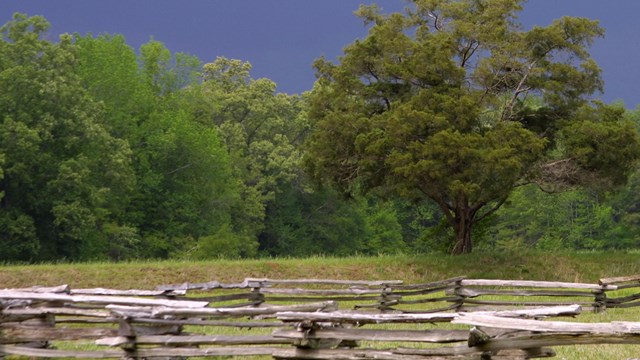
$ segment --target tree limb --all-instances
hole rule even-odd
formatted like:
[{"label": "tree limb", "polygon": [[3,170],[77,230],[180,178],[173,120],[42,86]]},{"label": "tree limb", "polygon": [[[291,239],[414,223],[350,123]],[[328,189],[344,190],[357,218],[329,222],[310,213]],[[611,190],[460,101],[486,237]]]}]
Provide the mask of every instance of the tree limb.
[{"label": "tree limb", "polygon": [[474,221],[476,223],[481,221],[485,219],[494,213],[505,203],[508,198],[508,196],[504,196],[506,197],[501,198],[493,207],[483,214],[479,216],[476,217]]},{"label": "tree limb", "polygon": [[171,175],[175,173],[188,168],[192,166],[192,163],[190,163],[185,165],[170,171],[164,174],[167,175]]}]

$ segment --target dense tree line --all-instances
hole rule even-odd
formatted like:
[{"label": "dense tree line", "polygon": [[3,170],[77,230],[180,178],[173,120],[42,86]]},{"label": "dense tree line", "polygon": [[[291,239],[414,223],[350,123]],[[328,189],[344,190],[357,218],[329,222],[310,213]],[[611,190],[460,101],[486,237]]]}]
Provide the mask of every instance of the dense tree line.
[{"label": "dense tree line", "polygon": [[[352,183],[348,193],[334,189],[319,176],[309,176],[308,168],[318,172],[316,158],[309,156],[309,138],[316,128],[322,93],[329,90],[321,84],[311,92],[299,95],[278,94],[273,80],[252,78],[250,63],[220,57],[207,64],[188,54],[170,52],[160,41],[152,40],[135,50],[119,35],[63,35],[56,41],[47,40],[48,23],[43,17],[17,14],[0,31],[0,261],[115,260],[146,258],[183,258],[200,259],[226,257],[336,255],[452,251],[450,223],[438,203],[400,196],[385,189],[367,191],[366,181]],[[518,187],[502,207],[473,228],[479,248],[536,247],[546,249],[574,248],[579,249],[634,248],[640,246],[639,213],[636,200],[640,174],[636,169],[627,185],[615,193],[612,181],[591,190],[570,190],[558,195],[547,194],[534,185]],[[629,123],[640,124],[640,111],[625,111],[623,106],[603,106],[615,123],[622,116]],[[384,19],[362,9],[368,19],[389,26]]]}]

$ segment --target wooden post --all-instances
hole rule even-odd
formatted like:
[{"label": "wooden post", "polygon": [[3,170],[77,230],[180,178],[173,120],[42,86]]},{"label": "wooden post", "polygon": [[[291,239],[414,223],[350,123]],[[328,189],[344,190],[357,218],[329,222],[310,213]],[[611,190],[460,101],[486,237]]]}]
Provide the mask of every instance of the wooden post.
[{"label": "wooden post", "polygon": [[607,297],[606,293],[603,288],[600,290],[595,290],[594,293],[595,297],[594,301],[593,310],[596,313],[598,313],[606,311],[607,305]]},{"label": "wooden post", "polygon": [[455,305],[455,312],[460,312],[464,305],[466,297],[463,293],[464,293],[464,288],[462,284],[462,279],[455,281],[454,292],[454,293],[458,298]]},{"label": "wooden post", "polygon": [[265,302],[265,297],[263,293],[261,291],[261,287],[259,286],[257,287],[253,287],[251,291],[250,297],[247,299],[255,306],[257,306]]},{"label": "wooden post", "polygon": [[133,327],[130,322],[130,317],[123,317],[118,320],[119,326],[118,335],[126,338],[128,341],[120,346],[126,353],[122,360],[129,360],[138,359],[137,352],[136,333]]},{"label": "wooden post", "polygon": [[[39,334],[55,327],[55,315],[51,314],[39,314],[35,315],[27,315],[26,318],[19,316],[13,318],[18,321],[18,328],[22,329],[22,331],[27,331],[31,333]],[[40,337],[27,342],[18,341],[21,347],[39,349],[44,349],[49,348],[51,344],[46,337]],[[12,341],[11,335],[9,335],[9,340],[5,343],[16,345]],[[5,334],[0,334],[0,337],[6,336],[6,332]],[[9,316],[10,320],[11,316]]]},{"label": "wooden post", "polygon": [[[182,331],[182,325],[148,324],[136,324],[131,316],[123,315],[118,318],[117,322],[119,326],[117,335],[122,338],[126,338],[126,342],[119,342],[118,345],[126,354],[121,358],[124,360],[145,359],[145,355],[139,353],[138,342],[138,337],[171,334],[179,337]],[[155,360],[183,360],[187,358],[181,356],[176,356],[168,355],[160,357],[154,356]],[[143,351],[148,349],[142,348]]]},{"label": "wooden post", "polygon": [[389,305],[390,298],[388,297],[393,294],[392,293],[392,289],[387,285],[381,290],[381,295],[379,299],[379,304],[378,308],[382,313],[392,310]]}]

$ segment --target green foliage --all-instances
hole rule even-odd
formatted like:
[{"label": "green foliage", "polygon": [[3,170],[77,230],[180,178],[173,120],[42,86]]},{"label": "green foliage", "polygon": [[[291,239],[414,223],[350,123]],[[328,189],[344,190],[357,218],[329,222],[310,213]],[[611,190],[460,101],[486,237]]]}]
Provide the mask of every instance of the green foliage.
[{"label": "green foliage", "polygon": [[411,249],[403,237],[403,228],[400,222],[400,217],[394,203],[386,202],[370,197],[358,197],[352,201],[346,201],[336,192],[327,188],[322,188],[309,192],[293,188],[278,193],[274,202],[268,207],[264,230],[260,236],[261,252],[271,256],[310,256],[316,254],[343,256],[358,254],[371,255],[405,253]]},{"label": "green foliage", "polygon": [[528,186],[516,190],[505,205],[496,214],[490,222],[489,233],[479,246],[491,248],[511,248],[515,246],[535,248],[552,251],[567,249],[590,250],[600,250],[623,249],[637,246],[630,232],[635,230],[626,224],[615,214],[619,212],[615,199],[596,192],[574,190],[558,194],[546,194],[534,186]]},{"label": "green foliage", "polygon": [[[162,43],[153,40],[141,46],[139,59],[121,36],[101,36],[97,38],[77,36],[76,41],[82,50],[81,66],[84,81],[94,96],[105,104],[108,122],[113,133],[126,139],[132,146],[137,183],[135,193],[121,222],[126,235],[113,245],[109,253],[120,254],[121,243],[132,248],[129,256],[164,258],[172,256],[182,256],[196,246],[200,237],[212,236],[226,227],[235,211],[242,206],[237,184],[239,180],[232,172],[226,148],[219,140],[218,131],[195,121],[184,92],[186,86],[194,86],[200,64],[199,59],[185,54],[172,54]],[[133,246],[139,240],[141,245]]]},{"label": "green foliage", "polygon": [[[282,95],[270,79],[252,79],[250,63],[221,57],[204,65],[195,56],[172,52],[153,38],[136,52],[121,35],[62,35],[57,42],[46,41],[47,20],[18,14],[0,32],[0,261],[93,260],[117,261],[145,258],[216,259],[261,256],[366,255],[469,251],[472,232],[480,249],[500,249],[504,257],[529,249],[626,249],[640,246],[639,174],[634,161],[639,155],[640,110],[626,111],[623,106],[588,102],[589,95],[601,87],[600,73],[585,49],[603,31],[590,20],[563,18],[546,27],[522,32],[514,21],[521,2],[513,0],[453,1],[415,1],[404,14],[382,15],[377,7],[362,7],[358,13],[370,27],[369,36],[348,46],[338,65],[321,59],[316,64],[320,77],[311,94]],[[566,191],[554,197],[524,184],[534,183],[545,191]],[[304,141],[308,140],[306,164],[313,178],[303,172]],[[324,186],[327,178],[342,191]]]},{"label": "green foliage", "polygon": [[308,256],[316,254],[328,254],[343,256],[363,251],[366,235],[364,214],[357,208],[346,203],[334,192],[328,189],[321,189],[311,192],[300,192],[295,189],[289,189],[278,194],[276,200],[268,208],[265,229],[260,236],[261,251],[269,255]]},{"label": "green foliage", "polygon": [[82,250],[92,238],[99,237],[101,224],[110,220],[120,207],[125,205],[135,180],[130,164],[130,151],[127,143],[111,136],[101,124],[102,110],[89,96],[82,86],[76,70],[77,60],[77,49],[68,35],[63,35],[56,45],[40,38],[50,25],[41,17],[30,17],[16,13],[14,19],[1,28],[2,38],[0,42],[0,87],[3,91],[0,97],[0,153],[4,159],[3,170],[4,175],[0,187],[4,195],[1,201],[3,230],[3,239],[16,248],[14,259],[22,260],[59,257],[77,258],[82,256]]},{"label": "green foliage", "polygon": [[178,53],[174,55],[160,42],[152,39],[140,47],[140,62],[142,69],[142,74],[147,86],[151,88],[154,94],[159,95],[168,95],[176,92],[187,86],[195,83],[197,78],[197,73],[201,66],[200,61],[194,56],[183,53]]},{"label": "green foliage", "polygon": [[402,227],[398,220],[398,214],[391,204],[377,204],[377,206],[369,206],[369,212],[365,217],[365,227],[367,231],[365,242],[365,254],[399,254],[408,252],[408,247],[402,236]]},{"label": "green foliage", "polygon": [[148,115],[153,108],[154,102],[152,90],[145,82],[139,67],[136,53],[126,42],[122,35],[108,35],[104,34],[94,38],[90,35],[83,36],[75,35],[74,40],[78,48],[78,63],[77,70],[82,80],[83,85],[94,98],[102,103],[104,107],[104,124],[113,136],[126,139],[131,144],[138,144],[138,134],[137,127]]},{"label": "green foliage", "polygon": [[36,233],[36,227],[32,217],[22,213],[17,209],[8,210],[4,209],[0,214],[0,246],[4,249],[0,255],[0,260],[7,261],[19,259],[20,260],[30,260],[37,256],[40,246],[40,242]]},{"label": "green foliage", "polygon": [[635,169],[635,160],[640,154],[640,150],[637,145],[639,141],[638,134],[633,123],[624,119],[625,109],[620,106],[607,106],[598,102],[594,108],[581,108],[576,114],[577,121],[565,126],[560,135],[560,141],[567,154],[577,162],[578,171],[570,176],[582,183],[591,183],[595,181],[606,181],[606,186],[623,185],[631,172]]},{"label": "green foliage", "polygon": [[256,240],[262,230],[267,208],[275,201],[277,195],[281,190],[300,183],[300,166],[301,152],[298,145],[308,128],[307,122],[303,112],[304,101],[300,97],[274,93],[277,85],[268,79],[251,79],[250,74],[251,65],[245,62],[220,57],[213,62],[204,65],[203,82],[200,86],[193,86],[185,91],[184,98],[196,120],[202,124],[217,130],[223,140],[231,160],[234,176],[241,180],[238,183],[241,200],[238,207],[232,210],[232,225],[238,232]]},{"label": "green foliage", "polygon": [[546,27],[523,31],[515,21],[522,2],[518,0],[455,1],[438,0],[434,1],[414,1],[405,13],[381,14],[378,7],[361,7],[358,13],[370,27],[368,36],[347,46],[337,65],[320,58],[315,64],[319,77],[311,96],[310,116],[314,121],[314,131],[308,144],[307,167],[316,178],[327,179],[344,191],[381,189],[418,202],[434,201],[438,205],[456,236],[451,248],[454,253],[471,252],[471,234],[474,226],[500,208],[514,188],[528,181],[553,186],[592,185],[598,183],[621,184],[640,153],[640,142],[636,133],[617,108],[589,102],[589,96],[602,88],[599,69],[586,50],[593,40],[604,33],[594,20],[565,17]]},{"label": "green foliage", "polygon": [[194,257],[197,259],[234,258],[242,258],[255,256],[257,252],[258,242],[247,236],[239,235],[233,232],[229,225],[224,225],[214,234],[201,237],[198,241],[197,249],[195,250]]},{"label": "green foliage", "polygon": [[235,205],[238,199],[226,153],[219,140],[216,132],[191,121],[188,114],[167,112],[160,114],[154,114],[148,124],[142,127],[145,134],[145,145],[137,154],[137,165],[140,178],[139,187],[134,200],[135,208],[131,210],[138,216],[137,223],[143,233],[161,231],[165,236],[181,238],[188,236],[195,238],[214,233],[216,229],[229,221],[229,209]]}]

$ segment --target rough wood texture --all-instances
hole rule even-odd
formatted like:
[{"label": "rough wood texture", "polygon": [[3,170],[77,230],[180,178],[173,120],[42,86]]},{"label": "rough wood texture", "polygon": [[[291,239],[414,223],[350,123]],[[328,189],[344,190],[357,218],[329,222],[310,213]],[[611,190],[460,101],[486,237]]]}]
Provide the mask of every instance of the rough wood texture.
[{"label": "rough wood texture", "polygon": [[70,288],[68,284],[63,285],[51,287],[35,286],[27,288],[13,289],[3,289],[6,291],[30,292],[41,293],[70,293]]},{"label": "rough wood texture", "polygon": [[[425,358],[421,356],[410,356],[399,354],[395,354],[391,351],[387,350],[355,349],[353,350],[331,349],[303,349],[298,348],[294,349],[278,349],[273,354],[274,359],[308,359],[363,360],[373,359],[396,360],[425,360]],[[445,359],[444,358],[429,358],[429,360]]]},{"label": "rough wood texture", "polygon": [[[246,293],[233,294],[214,296],[202,297],[198,297],[198,301],[219,302],[223,302],[235,300],[250,300],[254,298],[256,294],[248,292]],[[322,297],[319,301],[328,300]]]},{"label": "rough wood texture", "polygon": [[640,306],[640,301],[635,301],[637,302],[621,303],[623,304],[615,303],[608,303],[608,301],[606,306],[612,308],[627,308],[631,307]]},{"label": "rough wood texture", "polygon": [[138,349],[134,352],[127,352],[122,350],[82,351],[71,351],[47,349],[38,349],[15,346],[0,345],[0,354],[53,358],[60,358],[65,357],[85,359],[94,358],[127,358],[132,356],[137,356],[142,358],[149,357],[194,356],[194,357],[213,356],[242,356],[271,355],[278,348],[264,347],[232,347],[210,348],[158,348]]},{"label": "rough wood texture", "polygon": [[514,336],[492,339],[486,343],[472,348],[481,351],[494,351],[506,349],[517,349],[530,348],[542,346],[584,345],[595,344],[640,344],[640,334],[608,334],[586,333],[582,334],[572,333],[564,333],[557,332],[553,333],[530,334],[519,336]]},{"label": "rough wood texture", "polygon": [[604,299],[604,301],[606,301],[608,307],[611,304],[620,304],[634,301],[640,299],[640,294],[634,294],[629,296],[614,298],[607,297],[609,298]]},{"label": "rough wood texture", "polygon": [[518,296],[533,297],[533,296],[556,297],[587,297],[594,298],[594,292],[576,291],[567,291],[529,290],[511,290],[489,289],[459,288],[455,289],[446,291],[447,294],[452,295],[457,295],[467,297],[476,297],[484,295],[495,295]]},{"label": "rough wood texture", "polygon": [[104,337],[117,335],[117,329],[111,328],[81,328],[51,327],[37,327],[30,326],[26,327],[11,327],[2,329],[2,336],[0,339],[0,343],[9,344],[33,342],[34,341],[63,341],[93,339]]},{"label": "rough wood texture", "polygon": [[337,303],[328,301],[330,302],[311,303],[296,305],[269,305],[253,307],[231,308],[178,308],[160,307],[154,308],[151,312],[151,317],[160,317],[168,315],[183,316],[197,316],[220,317],[234,317],[253,316],[273,314],[283,311],[289,311],[287,310],[302,312],[327,311],[332,311],[337,309]]},{"label": "rough wood texture", "polygon": [[[254,345],[277,344],[291,344],[292,340],[281,337],[269,336],[270,335],[260,336],[251,335],[245,336],[204,335],[184,335],[180,336],[170,335],[161,335],[155,336],[151,335],[149,336],[137,336],[135,339],[136,344],[153,345],[178,346],[218,345]],[[96,345],[111,346],[121,346],[129,343],[132,339],[122,336],[116,337],[107,337],[96,340]]]},{"label": "rough wood texture", "polygon": [[521,319],[508,318],[491,315],[474,313],[462,313],[450,322],[454,324],[460,324],[505,329],[523,330],[528,331],[547,332],[583,333],[606,334],[640,334],[640,322],[622,322],[600,323],[585,323],[550,321],[544,321]]},{"label": "rough wood texture", "polygon": [[280,327],[287,326],[284,322],[278,321],[261,322],[257,321],[233,321],[211,320],[204,320],[196,318],[178,319],[162,319],[140,318],[134,318],[133,321],[143,324],[156,324],[179,325],[209,326],[222,327],[250,328],[273,327]]},{"label": "rough wood texture", "polygon": [[122,296],[182,296],[186,295],[186,290],[174,290],[170,291],[154,290],[123,290],[113,289],[95,288],[90,289],[70,289],[69,293],[73,295],[99,295]]},{"label": "rough wood texture", "polygon": [[334,301],[338,302],[343,301],[373,301],[377,302],[380,298],[380,292],[376,295],[355,295],[333,296],[323,296],[319,295],[315,296],[274,296],[269,294],[265,294],[264,301],[267,302],[280,302],[303,301]]},{"label": "rough wood texture", "polygon": [[224,288],[245,288],[248,286],[245,284],[227,284],[229,285],[222,284],[217,281],[213,281],[205,283],[186,283],[180,284],[160,285],[156,287],[156,290],[165,291],[171,291],[182,290],[186,291],[191,290],[208,290]]},{"label": "rough wood texture", "polygon": [[277,348],[270,347],[248,346],[243,346],[241,347],[219,347],[197,348],[177,348],[165,347],[138,349],[135,354],[141,358],[160,357],[170,356],[189,357],[222,356],[246,356],[271,355]]},{"label": "rough wood texture", "polygon": [[[545,307],[529,309],[504,310],[500,311],[489,311],[477,312],[474,314],[489,315],[500,317],[515,318],[534,318],[555,316],[553,317],[562,316],[574,316],[580,314],[583,308],[579,305],[572,304],[574,305],[550,307]],[[464,313],[462,316],[466,316]]]},{"label": "rough wood texture", "polygon": [[261,293],[268,294],[276,294],[283,295],[281,294],[294,295],[322,295],[326,296],[341,295],[358,295],[377,294],[381,294],[383,290],[381,289],[365,289],[357,288],[343,289],[327,290],[305,289],[298,288],[294,289],[268,288],[259,290]]},{"label": "rough wood texture", "polygon": [[32,348],[10,345],[0,345],[0,354],[24,356],[40,358],[62,358],[64,357],[69,358],[90,359],[101,358],[99,359],[110,358],[122,358],[127,354],[122,350],[111,350],[89,351],[73,351],[48,349]]},{"label": "rough wood texture", "polygon": [[452,313],[413,314],[391,314],[361,313],[350,311],[333,311],[335,312],[321,313],[282,312],[277,314],[277,319],[287,322],[300,322],[304,321],[315,322],[355,323],[360,324],[391,323],[420,323],[443,322],[449,322],[455,318],[456,314]]},{"label": "rough wood texture", "polygon": [[551,301],[512,301],[490,300],[485,300],[465,299],[464,304],[491,305],[495,308],[499,306],[520,306],[541,307],[548,306],[546,307],[564,306],[575,305],[573,304],[584,306],[593,305],[593,302],[577,302],[573,301],[569,302]]},{"label": "rough wood texture", "polygon": [[457,297],[439,297],[437,298],[430,298],[414,300],[397,300],[396,303],[399,304],[419,304],[423,303],[442,302],[453,302],[459,300],[459,298]]},{"label": "rough wood texture", "polygon": [[618,287],[614,285],[605,285],[581,283],[555,282],[541,281],[517,280],[498,280],[476,279],[465,279],[460,281],[460,286],[493,286],[516,287],[547,288],[585,289],[600,290],[604,288],[608,290],[614,290]]},{"label": "rough wood texture", "polygon": [[449,285],[448,286],[430,287],[422,289],[402,290],[393,289],[387,294],[403,297],[419,295],[423,295],[440,292],[447,290],[451,290],[457,288]]},{"label": "rough wood texture", "polygon": [[295,339],[332,339],[355,340],[380,341],[390,342],[393,341],[418,342],[437,343],[445,343],[467,341],[469,334],[468,330],[389,330],[369,329],[347,328],[324,328],[308,331],[285,329],[277,330],[273,332],[273,337],[279,337]]},{"label": "rough wood texture", "polygon": [[[350,311],[336,311],[327,313],[308,313],[282,312],[277,314],[278,319],[286,322],[299,321],[353,323],[363,324],[370,323],[418,323],[441,322],[449,322],[458,316],[458,314],[452,313],[408,314],[385,314],[365,313]],[[580,306],[576,305],[525,310],[502,311],[486,312],[482,315],[488,316],[492,315],[495,317],[534,317],[567,315],[576,315],[580,313]]]},{"label": "rough wood texture", "polygon": [[[531,320],[554,316],[576,316],[585,308],[626,307],[640,305],[640,294],[634,294],[616,298],[608,298],[609,291],[628,286],[639,286],[630,282],[639,281],[634,277],[604,279],[604,285],[551,282],[496,280],[476,280],[459,277],[431,283],[406,285],[399,281],[362,281],[305,279],[283,280],[246,278],[242,283],[224,284],[215,281],[204,283],[189,283],[159,287],[155,290],[71,289],[67,286],[0,290],[0,354],[32,357],[103,358],[182,358],[186,357],[271,355],[284,359],[388,359],[392,360],[437,359],[523,359],[551,356],[553,352],[542,347],[575,344],[625,343],[640,344],[640,323],[622,322],[592,324]],[[578,304],[549,307],[560,302],[482,300],[484,295],[499,296],[539,296],[591,298],[582,309]],[[33,344],[41,347],[49,341],[74,341],[93,340],[99,345],[119,348],[105,351],[64,351],[29,347]],[[358,341],[389,343],[401,342],[451,344],[439,347],[383,350],[358,348]],[[416,307],[409,310],[393,308],[405,304],[419,304],[428,302],[442,302],[449,309],[483,309],[472,304],[492,305],[492,310],[460,314]],[[182,332],[184,325],[244,328],[242,335],[234,336]],[[476,327],[471,330],[440,330],[431,328],[437,322],[450,322]],[[335,300],[306,303],[307,300],[341,299],[360,310],[339,311]],[[190,300],[185,296],[192,290],[206,290],[206,297]],[[253,327],[276,328],[271,335],[254,335]],[[299,302],[293,305],[274,305],[264,300]],[[505,304],[513,304],[518,309],[494,311]],[[522,304],[540,304],[544,308],[522,309]],[[222,307],[212,307],[211,302],[229,301]],[[213,294],[216,289],[246,289]],[[354,300],[372,302],[354,306]],[[375,324],[394,324],[393,329]],[[605,281],[624,283],[618,286]]]},{"label": "rough wood texture", "polygon": [[429,349],[407,348],[401,348],[394,350],[394,354],[411,355],[422,356],[422,360],[443,359],[475,359],[482,360],[489,359],[512,360],[537,358],[554,357],[555,353],[552,349],[542,348],[517,349],[513,350],[508,349],[492,352],[488,350],[483,350],[476,348],[471,348],[465,345],[460,346]]},{"label": "rough wood texture", "polygon": [[317,279],[279,279],[257,278],[246,278],[245,283],[262,284],[311,284],[316,285],[316,284],[339,285],[363,286],[376,287],[392,285],[400,285],[404,282],[400,280],[381,280],[377,281],[345,280]]},{"label": "rough wood texture", "polygon": [[599,284],[604,286],[614,284],[629,282],[640,282],[640,275],[634,275],[630,276],[618,277],[602,278],[599,280]]},{"label": "rough wood texture", "polygon": [[631,288],[636,288],[640,287],[640,283],[631,283],[629,284],[621,284],[617,285],[617,290],[619,290]]},{"label": "rough wood texture", "polygon": [[417,284],[401,285],[390,285],[389,288],[395,291],[410,290],[414,290],[439,287],[445,286],[449,286],[467,278],[464,276],[457,277],[433,282]]},{"label": "rough wood texture", "polygon": [[455,310],[459,307],[458,304],[454,303],[446,307],[433,309],[425,310],[411,310],[396,308],[391,308],[391,310],[394,310],[405,314],[420,313],[424,314],[427,313],[435,313],[446,312],[451,310]]},{"label": "rough wood texture", "polygon": [[367,360],[371,359],[398,360],[481,360],[489,359],[502,360],[520,360],[543,357],[549,357],[556,356],[552,349],[535,349],[514,351],[510,350],[489,356],[481,352],[466,352],[463,354],[443,354],[439,355],[431,354],[427,355],[421,354],[417,351],[417,354],[402,353],[392,350],[376,350],[370,349],[352,350],[330,349],[284,349],[276,351],[272,356],[276,359],[312,359],[317,360],[321,359],[334,360]]},{"label": "rough wood texture", "polygon": [[0,290],[0,299],[36,300],[41,301],[46,301],[68,303],[85,303],[108,304],[120,304],[146,306],[161,306],[187,308],[202,308],[207,306],[209,302],[197,301],[184,301],[140,298],[136,297],[100,296],[94,296],[72,295],[49,293],[35,293],[18,291],[4,290]]},{"label": "rough wood texture", "polygon": [[59,307],[51,308],[53,307],[39,307],[37,308],[20,308],[6,309],[2,311],[2,314],[7,316],[14,315],[30,315],[34,316],[47,314],[62,315],[71,315],[102,318],[111,317],[111,312],[103,310],[79,309]]}]

